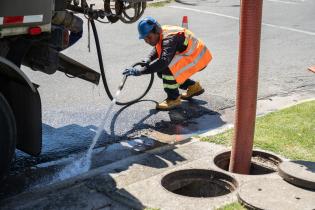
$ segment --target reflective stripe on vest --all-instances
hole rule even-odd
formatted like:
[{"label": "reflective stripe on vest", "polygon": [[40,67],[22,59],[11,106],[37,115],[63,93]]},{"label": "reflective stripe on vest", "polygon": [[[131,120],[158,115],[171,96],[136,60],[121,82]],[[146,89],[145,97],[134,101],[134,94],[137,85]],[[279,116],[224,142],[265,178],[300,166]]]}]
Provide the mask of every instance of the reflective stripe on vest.
[{"label": "reflective stripe on vest", "polygon": [[191,46],[189,50],[188,48],[188,52],[183,54],[179,54],[173,58],[170,64],[169,63],[169,67],[172,67],[173,66],[179,61],[184,57],[182,56],[190,56],[196,48],[198,43],[198,40],[194,39],[193,38],[193,42],[192,45],[189,46]]},{"label": "reflective stripe on vest", "polygon": [[175,77],[179,77],[179,75],[188,69],[196,65],[197,65],[197,64],[203,57],[206,53],[207,52],[207,48],[203,47],[201,52],[198,55],[192,62],[185,66],[175,73],[174,77],[177,78]]},{"label": "reflective stripe on vest", "polygon": [[176,53],[176,54],[168,66],[174,77],[179,84],[183,83],[190,77],[197,72],[205,68],[211,60],[212,56],[210,52],[201,40],[196,38],[192,32],[184,28],[176,26],[169,26],[167,25],[162,27],[163,32],[161,33],[159,43],[155,46],[159,57],[161,56],[162,48],[162,42],[163,38],[167,37],[167,36],[175,34],[184,33],[186,38],[184,44],[187,44],[187,47],[185,51],[180,53]]}]

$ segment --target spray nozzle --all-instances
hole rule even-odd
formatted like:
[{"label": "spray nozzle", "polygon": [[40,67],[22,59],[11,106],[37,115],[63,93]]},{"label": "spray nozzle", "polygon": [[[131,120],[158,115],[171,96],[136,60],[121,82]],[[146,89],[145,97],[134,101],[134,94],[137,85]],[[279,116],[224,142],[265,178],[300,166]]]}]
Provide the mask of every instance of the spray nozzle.
[{"label": "spray nozzle", "polygon": [[126,74],[123,78],[123,79],[118,88],[120,90],[122,90],[124,86],[128,76]]}]

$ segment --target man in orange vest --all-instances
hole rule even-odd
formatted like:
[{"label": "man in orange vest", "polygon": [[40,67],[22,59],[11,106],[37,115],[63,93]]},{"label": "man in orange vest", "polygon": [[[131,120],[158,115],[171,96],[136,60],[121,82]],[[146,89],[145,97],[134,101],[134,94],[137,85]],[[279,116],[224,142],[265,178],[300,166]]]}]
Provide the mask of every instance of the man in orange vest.
[{"label": "man in orange vest", "polygon": [[[181,99],[188,100],[203,93],[204,91],[199,82],[196,82],[190,79],[191,76],[205,68],[211,60],[212,56],[210,52],[202,41],[194,36],[192,32],[187,29],[181,27],[168,25],[162,26],[154,19],[151,17],[146,17],[139,22],[138,26],[139,38],[144,39],[146,43],[154,47],[148,58],[143,63],[143,67],[139,69],[132,67],[124,70],[123,74],[129,76],[139,76],[143,74],[147,74],[157,72],[158,76],[163,79],[163,85],[164,89],[167,94],[167,99],[157,105],[156,109],[163,110],[169,110],[181,105]],[[179,88],[187,91],[179,95]]]}]

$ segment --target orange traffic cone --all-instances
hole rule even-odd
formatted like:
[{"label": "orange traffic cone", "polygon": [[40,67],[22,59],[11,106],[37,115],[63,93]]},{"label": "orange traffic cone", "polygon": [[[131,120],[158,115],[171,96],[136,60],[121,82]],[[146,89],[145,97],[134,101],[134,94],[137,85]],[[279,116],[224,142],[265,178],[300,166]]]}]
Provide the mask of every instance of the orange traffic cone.
[{"label": "orange traffic cone", "polygon": [[309,69],[307,70],[313,71],[311,72],[315,73],[315,66],[311,66],[307,68]]},{"label": "orange traffic cone", "polygon": [[188,16],[183,16],[182,23],[182,27],[188,29]]}]

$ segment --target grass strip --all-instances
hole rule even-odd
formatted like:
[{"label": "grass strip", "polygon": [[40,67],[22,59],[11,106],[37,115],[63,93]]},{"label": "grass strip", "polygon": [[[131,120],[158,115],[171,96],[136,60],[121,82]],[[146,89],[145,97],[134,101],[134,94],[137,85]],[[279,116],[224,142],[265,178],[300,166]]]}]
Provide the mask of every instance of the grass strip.
[{"label": "grass strip", "polygon": [[241,203],[236,202],[234,203],[228,204],[220,208],[216,209],[217,210],[245,210],[247,209],[240,204]]},{"label": "grass strip", "polygon": [[[256,123],[254,142],[254,148],[258,148],[274,152],[288,158],[296,160],[299,159],[310,161],[315,161],[315,101],[311,101],[300,104],[278,111],[257,118]],[[231,140],[233,136],[233,128],[223,133],[210,137],[203,137],[201,140],[218,144],[223,144],[229,146],[231,145]]]}]

